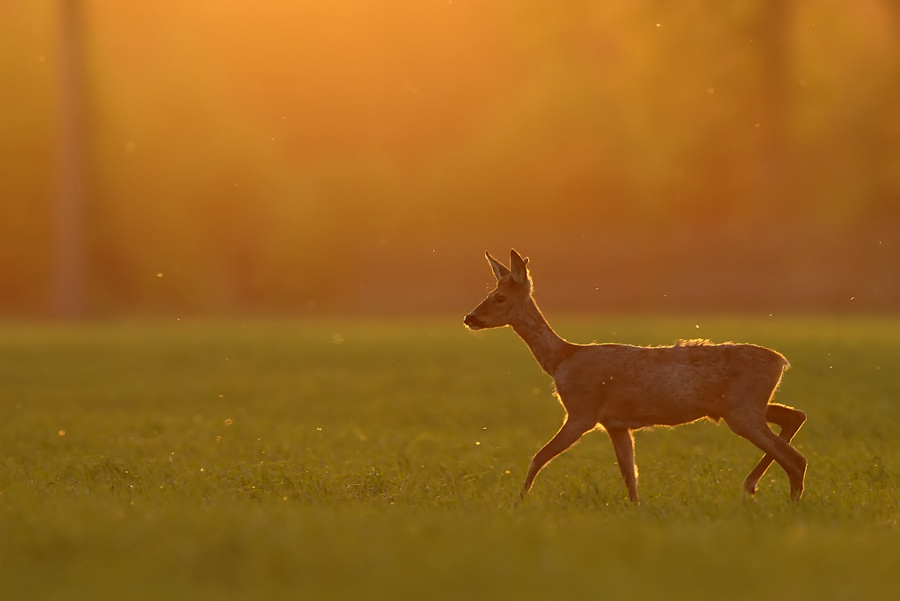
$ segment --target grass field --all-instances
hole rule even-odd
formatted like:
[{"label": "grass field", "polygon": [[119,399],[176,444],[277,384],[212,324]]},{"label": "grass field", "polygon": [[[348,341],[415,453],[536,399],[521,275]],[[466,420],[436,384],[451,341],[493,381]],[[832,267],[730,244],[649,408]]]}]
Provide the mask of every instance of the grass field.
[{"label": "grass field", "polygon": [[570,339],[659,344],[689,337],[749,341],[777,348],[793,363],[776,398],[807,411],[809,420],[794,441],[810,462],[803,502],[791,504],[785,474],[773,465],[754,500],[743,499],[740,483],[762,453],[721,426],[706,422],[636,434],[642,506],[629,506],[608,439],[594,432],[542,471],[526,503],[514,503],[531,456],[555,432],[563,416],[546,377],[511,330],[468,333],[458,319],[396,321],[255,322],[52,325],[0,325],[0,596],[10,599],[381,599],[559,599],[571,597],[661,599],[893,599],[900,588],[900,318],[653,319],[612,317],[555,321],[558,332]]}]

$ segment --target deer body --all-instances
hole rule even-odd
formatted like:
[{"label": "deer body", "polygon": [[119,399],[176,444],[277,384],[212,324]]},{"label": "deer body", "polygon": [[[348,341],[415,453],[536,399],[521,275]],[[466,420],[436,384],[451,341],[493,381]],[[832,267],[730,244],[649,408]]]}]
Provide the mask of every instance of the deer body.
[{"label": "deer body", "polygon": [[[802,495],[807,460],[788,443],[806,419],[804,412],[770,401],[789,362],[778,352],[752,344],[713,344],[704,340],[679,341],[675,346],[643,347],[619,344],[573,344],[561,338],[552,330],[531,296],[531,280],[526,261],[513,250],[509,269],[487,255],[498,282],[497,288],[464,319],[470,330],[510,325],[524,340],[543,369],[553,378],[558,396],[568,415],[559,432],[534,456],[522,489],[523,496],[529,491],[538,472],[551,460],[579,440],[583,434],[600,426],[609,434],[631,501],[638,502],[632,430],[660,425],[673,426],[707,418],[717,422],[723,418],[733,431],[754,443],[766,453],[744,482],[745,491],[753,495],[759,480],[772,462],[777,461],[789,476],[793,500]],[[772,432],[767,422],[781,426],[780,436]]]},{"label": "deer body", "polygon": [[[582,347],[553,374],[557,385],[557,391],[567,411],[595,415],[597,423],[606,426],[636,429],[657,425],[674,426],[707,417],[717,421],[725,414],[738,409],[728,407],[729,400],[773,390],[786,363],[781,355],[759,346],[730,344],[712,345],[704,341],[689,341],[666,347],[641,347],[607,344]],[[742,371],[751,365],[757,366],[760,372]]]}]

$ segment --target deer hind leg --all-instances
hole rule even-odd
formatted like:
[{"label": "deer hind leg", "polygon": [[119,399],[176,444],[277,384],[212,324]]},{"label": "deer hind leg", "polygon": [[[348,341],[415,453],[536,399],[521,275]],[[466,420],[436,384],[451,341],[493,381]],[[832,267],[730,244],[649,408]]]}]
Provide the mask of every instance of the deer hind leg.
[{"label": "deer hind leg", "polygon": [[626,485],[630,501],[639,505],[639,500],[637,492],[637,471],[634,459],[634,441],[631,432],[625,428],[605,428],[612,442],[616,455],[619,468]]},{"label": "deer hind leg", "polygon": [[520,494],[523,499],[529,491],[538,473],[547,463],[570,447],[582,437],[585,433],[593,428],[595,424],[571,420],[567,418],[565,422],[557,433],[534,457],[531,463]]},{"label": "deer hind leg", "polygon": [[[770,457],[782,467],[789,477],[791,490],[791,499],[797,501],[802,496],[807,462],[805,458],[782,437],[777,436],[768,426],[763,419],[743,419],[732,417],[725,417],[725,421],[734,432],[750,441],[766,453],[766,457]],[[765,456],[760,463],[765,464]],[[755,468],[751,475],[759,469]]]},{"label": "deer hind leg", "polygon": [[[773,403],[767,406],[766,419],[769,423],[773,423],[779,425],[781,429],[779,435],[784,440],[789,443],[806,420],[806,414],[799,410],[779,404]],[[773,456],[767,453],[744,480],[744,491],[751,495],[755,493],[758,483],[774,460]]]}]

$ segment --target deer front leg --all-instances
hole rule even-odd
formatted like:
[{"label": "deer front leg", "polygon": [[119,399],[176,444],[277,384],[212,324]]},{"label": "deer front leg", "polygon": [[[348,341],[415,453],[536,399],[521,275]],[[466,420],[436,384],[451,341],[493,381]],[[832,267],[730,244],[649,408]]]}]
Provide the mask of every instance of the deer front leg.
[{"label": "deer front leg", "polygon": [[630,501],[638,505],[640,504],[637,492],[637,471],[634,459],[634,442],[631,432],[626,428],[605,428],[612,442],[615,452],[619,468],[626,485]]},{"label": "deer front leg", "polygon": [[594,425],[567,419],[558,432],[533,458],[520,494],[523,499],[531,488],[535,478],[540,470],[550,461],[570,447],[580,439],[582,435],[593,428]]}]

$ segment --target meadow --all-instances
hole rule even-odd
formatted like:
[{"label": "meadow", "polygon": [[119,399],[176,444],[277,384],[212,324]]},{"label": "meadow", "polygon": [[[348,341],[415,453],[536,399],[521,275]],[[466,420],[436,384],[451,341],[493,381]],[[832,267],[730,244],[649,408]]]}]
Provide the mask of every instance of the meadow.
[{"label": "meadow", "polygon": [[11,599],[212,599],[216,598],[369,599],[559,599],[575,597],[661,599],[893,599],[900,587],[900,319],[892,317],[800,317],[720,318],[611,316],[552,319],[558,332],[571,340],[663,344],[690,337],[753,342],[781,350],[792,363],[775,398],[810,415],[794,442],[810,461],[803,501],[790,503],[787,478],[776,465],[765,476],[754,499],[743,498],[741,481],[762,454],[723,426],[708,422],[636,433],[642,506],[630,506],[606,434],[593,432],[542,471],[527,501],[516,501],[531,456],[559,427],[563,416],[546,377],[511,330],[469,333],[459,315],[442,319],[275,321],[168,321],[0,325],[0,596]]}]

